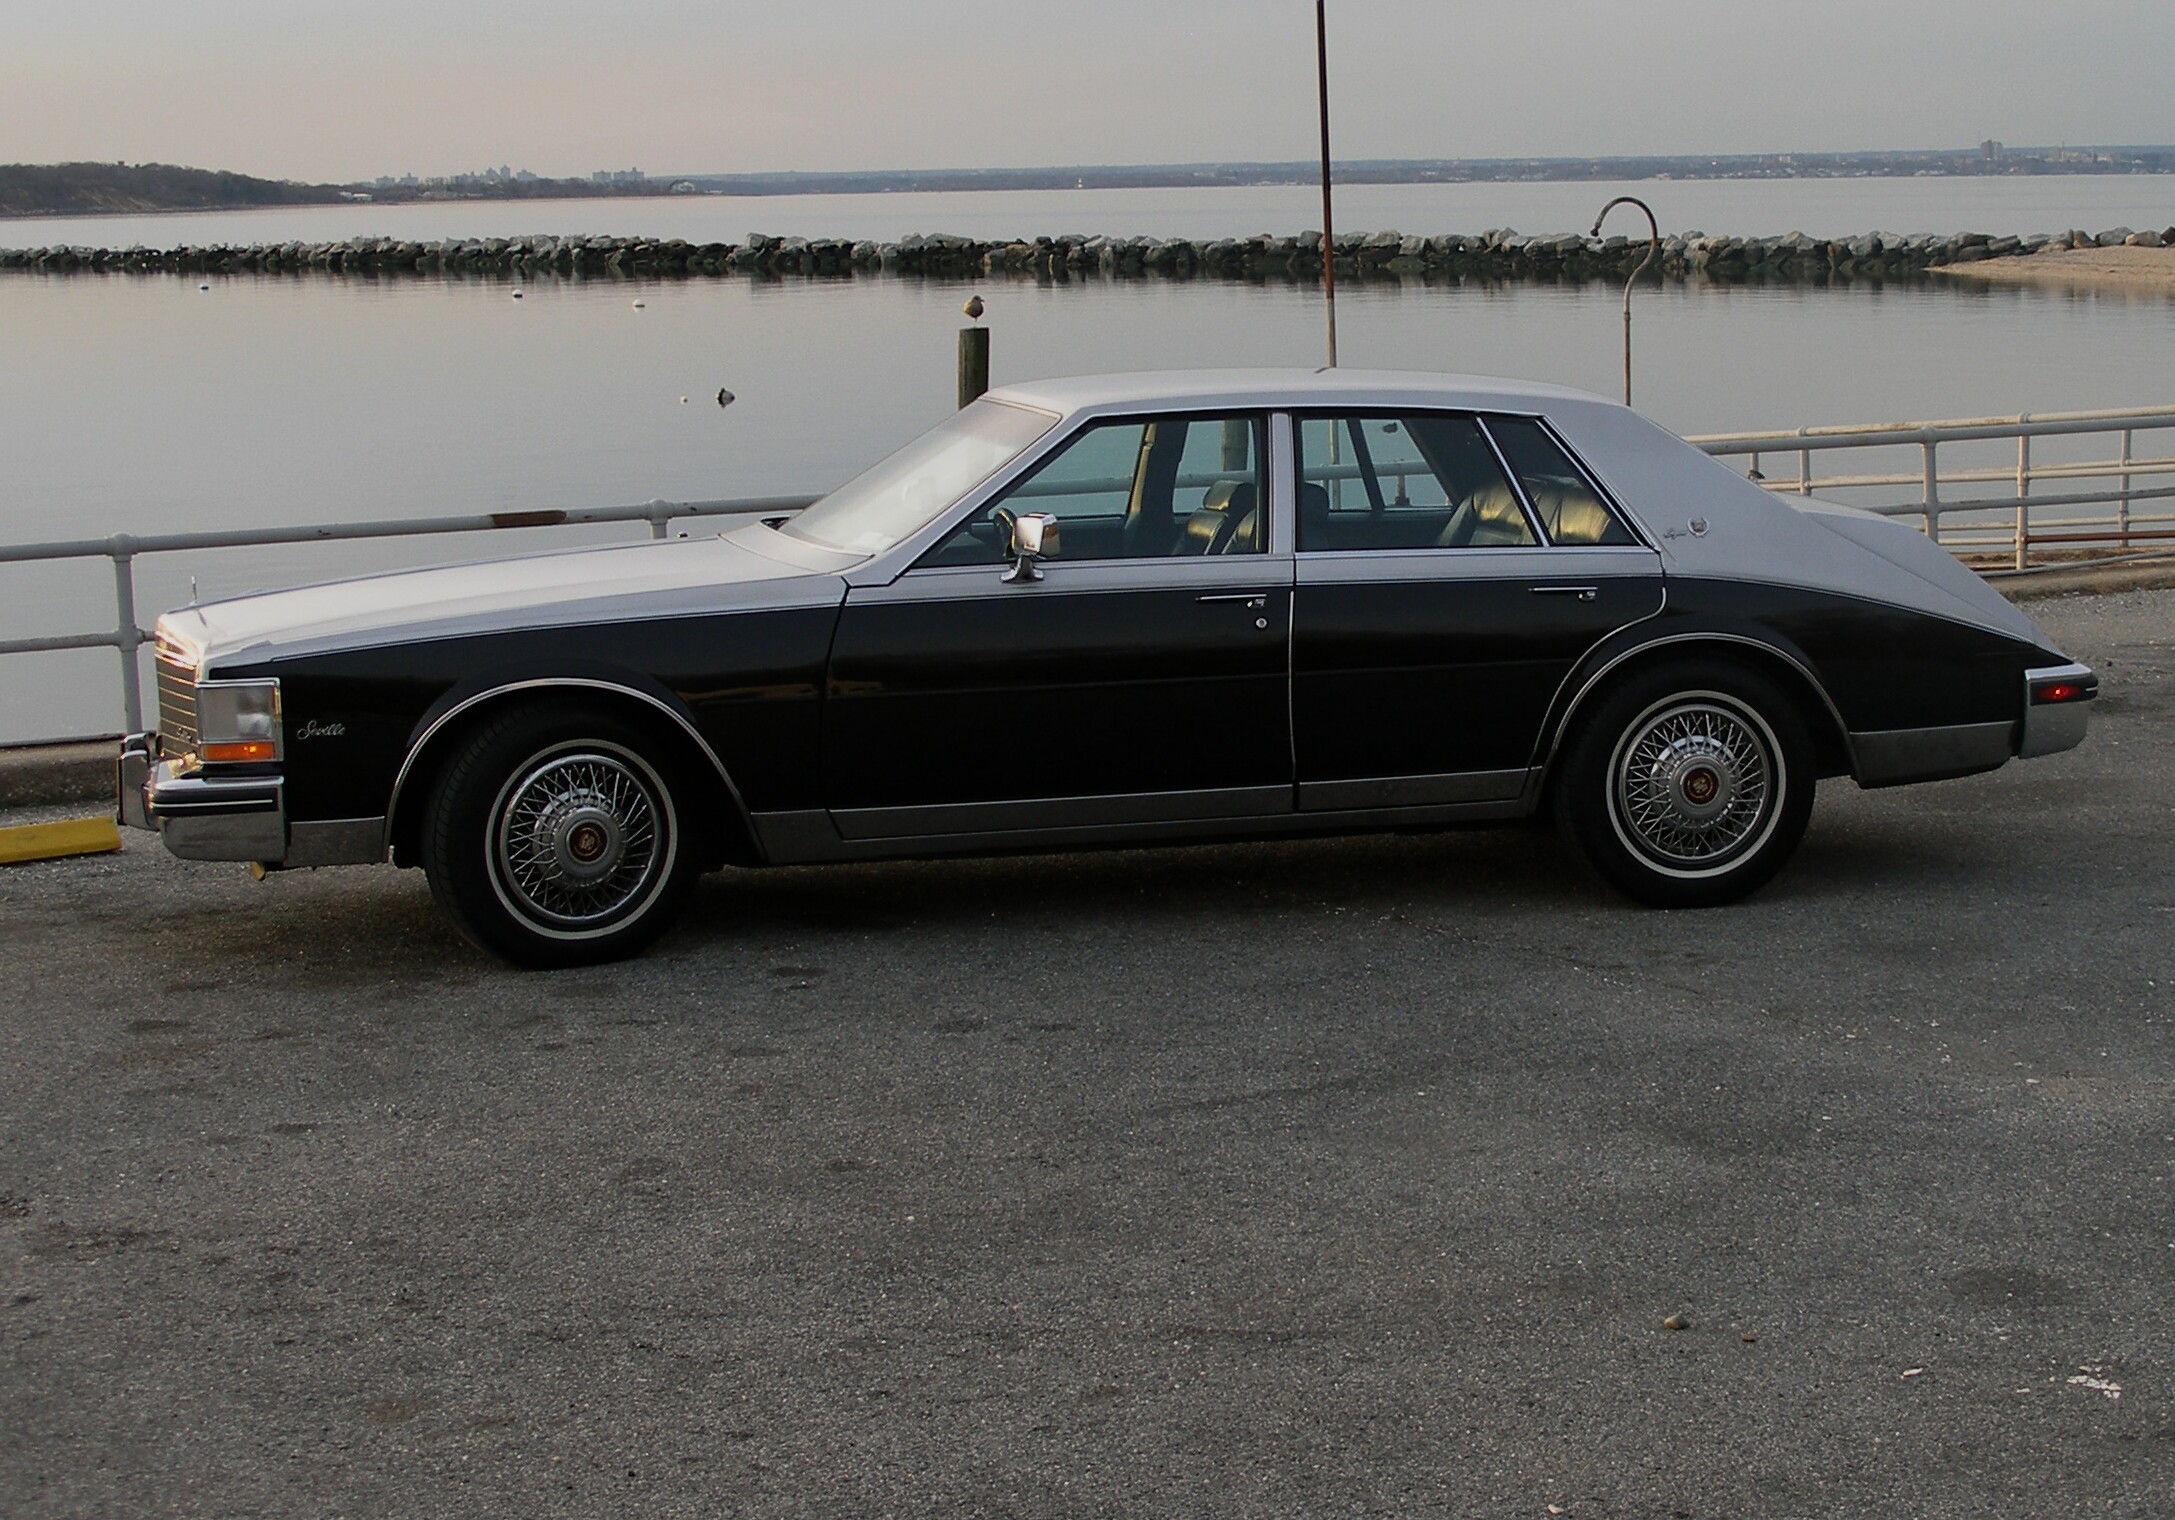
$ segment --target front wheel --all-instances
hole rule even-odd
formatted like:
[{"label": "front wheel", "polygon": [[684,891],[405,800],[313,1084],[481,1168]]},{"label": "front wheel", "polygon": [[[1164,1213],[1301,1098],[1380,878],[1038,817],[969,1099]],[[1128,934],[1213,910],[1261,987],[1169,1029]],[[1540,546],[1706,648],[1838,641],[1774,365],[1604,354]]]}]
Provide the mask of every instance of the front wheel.
[{"label": "front wheel", "polygon": [[1556,820],[1565,837],[1605,881],[1636,901],[1660,907],[1707,907],[1738,900],[1771,879],[1795,850],[1808,823],[1815,785],[1810,745],[1794,706],[1773,683],[1755,672],[1719,661],[1673,665],[1635,675],[1604,697],[1580,722],[1564,752],[1556,790]]},{"label": "front wheel", "polygon": [[522,966],[559,967],[613,960],[642,950],[669,925],[695,875],[681,799],[650,736],[610,712],[528,708],[495,717],[473,735],[444,771],[425,822],[425,866],[434,896],[453,922],[476,944]]}]

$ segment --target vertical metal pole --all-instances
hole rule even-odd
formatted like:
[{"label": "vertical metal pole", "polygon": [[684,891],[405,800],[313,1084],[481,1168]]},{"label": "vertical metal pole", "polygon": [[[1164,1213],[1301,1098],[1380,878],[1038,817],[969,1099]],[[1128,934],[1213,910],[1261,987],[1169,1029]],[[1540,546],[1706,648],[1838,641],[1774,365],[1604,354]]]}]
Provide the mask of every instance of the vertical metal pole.
[{"label": "vertical metal pole", "polygon": [[1322,196],[1322,242],[1323,288],[1325,304],[1327,366],[1334,369],[1338,362],[1335,291],[1329,101],[1329,83],[1326,46],[1326,0],[1317,0],[1318,101],[1319,105]]},{"label": "vertical metal pole", "polygon": [[990,351],[990,329],[981,327],[961,328],[958,337],[958,370],[957,393],[958,406],[962,409],[986,393],[989,387]]},{"label": "vertical metal pole", "polygon": [[1810,466],[1810,450],[1802,447],[1798,452],[1798,468],[1797,491],[1802,496],[1810,496],[1812,489]]},{"label": "vertical metal pole", "polygon": [[2121,431],[2118,463],[2120,467],[2118,473],[2120,496],[2117,505],[2117,524],[2120,546],[2126,549],[2130,546],[2130,523],[2132,475],[2131,469],[2133,430],[2126,428]]},{"label": "vertical metal pole", "polygon": [[[2029,516],[2028,495],[2030,483],[2030,434],[2020,432],[2018,439],[2018,457],[2016,477],[2017,504],[2015,533],[2016,537],[2014,567],[2020,570],[2027,567],[2030,523]],[[2020,417],[2019,422],[2022,426],[2026,420]]]},{"label": "vertical metal pole", "polygon": [[1631,405],[1632,391],[1632,318],[1630,302],[1630,291],[1628,281],[1622,306],[1623,404],[1627,407]]},{"label": "vertical metal pole", "polygon": [[131,734],[143,731],[142,711],[137,652],[143,640],[138,626],[132,568],[136,541],[130,535],[117,535],[108,541],[115,572],[117,620],[115,632],[121,660],[123,712],[126,731]]},{"label": "vertical metal pole", "polygon": [[1922,505],[1928,537],[1937,544],[1941,543],[1940,528],[1941,505],[1938,490],[1938,479],[1935,443],[1929,439],[1922,442],[1923,470]]}]

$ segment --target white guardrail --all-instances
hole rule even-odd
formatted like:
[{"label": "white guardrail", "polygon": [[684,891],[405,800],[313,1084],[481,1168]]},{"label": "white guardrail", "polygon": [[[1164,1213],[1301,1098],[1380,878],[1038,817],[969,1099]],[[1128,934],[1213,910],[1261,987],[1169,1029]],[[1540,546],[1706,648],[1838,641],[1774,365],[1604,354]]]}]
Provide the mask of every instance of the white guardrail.
[{"label": "white guardrail", "polygon": [[[2152,505],[2175,499],[2175,485],[2153,483],[2175,473],[2175,456],[2137,454],[2137,434],[2175,427],[2175,408],[2140,409],[1799,429],[1795,431],[1692,436],[1688,441],[1714,457],[1743,460],[1749,473],[1776,494],[1816,494],[1887,515],[1918,518],[1928,536],[1985,572],[2024,571],[2039,563],[2085,563],[2175,551],[2175,513]],[[1816,475],[1813,457],[1843,450],[1917,454],[1905,468]],[[2034,456],[2035,440],[2090,441],[2103,438],[2097,449],[2063,447]],[[1795,456],[1795,476],[1762,467],[1776,456]],[[1999,483],[2002,492],[1954,496],[1952,490]],[[1950,467],[1941,466],[1942,446],[1949,447]],[[2013,443],[2013,460],[1995,457]]]},{"label": "white guardrail", "polygon": [[137,623],[134,561],[147,554],[373,539],[421,537],[436,534],[545,528],[630,522],[647,522],[653,539],[666,539],[674,520],[718,516],[760,516],[800,510],[813,498],[797,496],[696,502],[655,501],[637,505],[583,509],[506,512],[461,517],[391,520],[297,527],[151,535],[116,535],[103,539],[0,547],[0,565],[103,557],[113,564],[117,626],[111,631],[0,641],[0,655],[111,647],[120,653],[123,714],[129,732],[142,729],[142,702],[137,652],[152,636]]},{"label": "white guardrail", "polygon": [[[1772,492],[1830,496],[1890,516],[1917,517],[1930,537],[1983,570],[2027,570],[2035,562],[2085,563],[2175,553],[2175,511],[2159,505],[2175,498],[2175,457],[2137,454],[2136,435],[2175,427],[2175,407],[1696,436],[1688,441],[1714,457],[1738,460]],[[440,534],[642,522],[661,540],[675,520],[722,516],[753,516],[798,510],[810,497],[639,503],[640,505],[210,532],[115,536],[90,540],[0,547],[0,565],[103,557],[114,569],[116,623],[111,631],[0,640],[0,656],[110,647],[118,651],[123,714],[129,731],[141,729],[143,708],[137,652],[151,637],[137,619],[134,562],[144,555]],[[1825,475],[1814,473],[1813,457],[1843,451],[1917,451],[1912,467]],[[2112,457],[2033,457],[2034,440],[2096,438]],[[1777,456],[1796,456],[1794,477],[1761,468]],[[1996,483],[2004,494],[1955,497],[1952,490]],[[2014,443],[2014,461],[1985,462],[1986,451]],[[2108,483],[2098,489],[2046,492],[2048,484]],[[1940,465],[1942,447],[1950,448],[1951,467]]]}]

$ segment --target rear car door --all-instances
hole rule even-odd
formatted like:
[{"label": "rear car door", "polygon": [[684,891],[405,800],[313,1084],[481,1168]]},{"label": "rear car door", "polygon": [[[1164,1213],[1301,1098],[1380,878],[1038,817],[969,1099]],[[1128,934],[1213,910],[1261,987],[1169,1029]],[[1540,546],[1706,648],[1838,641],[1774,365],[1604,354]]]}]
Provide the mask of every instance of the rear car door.
[{"label": "rear car door", "polygon": [[1528,783],[1543,720],[1558,687],[1581,657],[1613,631],[1658,612],[1663,597],[1660,565],[1541,421],[1455,413],[1338,411],[1297,418],[1297,541],[1293,668],[1293,716],[1298,808],[1302,811],[1504,801],[1519,797]]}]

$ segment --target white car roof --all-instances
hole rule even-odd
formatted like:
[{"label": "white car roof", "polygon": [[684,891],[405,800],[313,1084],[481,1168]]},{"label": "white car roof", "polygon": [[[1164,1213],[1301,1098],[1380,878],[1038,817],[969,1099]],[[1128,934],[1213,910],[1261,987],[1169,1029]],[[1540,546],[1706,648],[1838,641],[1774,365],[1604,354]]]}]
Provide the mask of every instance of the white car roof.
[{"label": "white car roof", "polygon": [[1181,407],[1394,404],[1523,412],[1543,411],[1553,402],[1612,404],[1588,392],[1544,383],[1480,376],[1339,368],[1335,369],[1229,369],[1125,373],[1032,381],[992,389],[991,398],[1064,414],[1087,410]]}]

